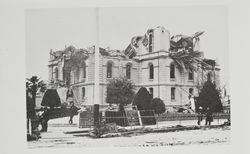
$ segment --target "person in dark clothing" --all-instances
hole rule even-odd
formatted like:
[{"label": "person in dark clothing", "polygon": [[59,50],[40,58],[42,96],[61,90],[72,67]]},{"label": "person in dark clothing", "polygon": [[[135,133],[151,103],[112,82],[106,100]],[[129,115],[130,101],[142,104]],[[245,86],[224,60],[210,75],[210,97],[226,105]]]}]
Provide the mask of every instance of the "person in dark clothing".
[{"label": "person in dark clothing", "polygon": [[197,123],[199,126],[203,118],[202,113],[202,108],[201,105],[198,109],[197,114],[198,112],[198,121]]},{"label": "person in dark clothing", "polygon": [[29,136],[33,135],[37,137],[39,137],[35,134],[34,133],[34,132],[36,128],[35,125],[36,127],[35,123],[36,125],[35,121],[36,123],[36,115],[35,106],[33,101],[31,92],[27,91],[26,92],[26,112],[27,128],[27,135]]},{"label": "person in dark clothing", "polygon": [[48,119],[47,118],[43,118],[41,124],[42,122],[42,128],[41,132],[47,132],[48,124]]},{"label": "person in dark clothing", "polygon": [[213,123],[213,118],[211,109],[208,107],[206,113],[206,121],[205,125],[209,125],[210,127],[211,123],[212,121]]},{"label": "person in dark clothing", "polygon": [[66,96],[66,100],[70,99],[68,98],[73,98],[74,94],[73,95],[73,91],[70,87],[67,91]]},{"label": "person in dark clothing", "polygon": [[73,102],[71,102],[71,106],[70,111],[71,109],[70,113],[71,111],[70,117],[69,124],[73,124],[73,119],[75,111],[76,105],[75,107]]},{"label": "person in dark clothing", "polygon": [[35,106],[31,95],[28,91],[26,94],[26,116],[27,118],[31,118],[35,117],[36,113],[35,110]]},{"label": "person in dark clothing", "polygon": [[48,112],[47,108],[45,108],[43,114],[41,116],[41,123],[42,127],[41,132],[47,132],[48,124],[48,120],[49,120],[47,116],[47,112]]}]

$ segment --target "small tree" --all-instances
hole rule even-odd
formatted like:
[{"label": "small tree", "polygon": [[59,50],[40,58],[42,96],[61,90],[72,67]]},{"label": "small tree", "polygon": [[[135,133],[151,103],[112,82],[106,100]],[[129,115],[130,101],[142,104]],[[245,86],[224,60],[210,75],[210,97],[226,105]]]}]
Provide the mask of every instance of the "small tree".
[{"label": "small tree", "polygon": [[32,77],[27,79],[26,84],[26,91],[31,92],[32,96],[32,102],[34,103],[34,107],[36,103],[36,95],[37,91],[45,92],[46,89],[46,85],[43,80],[41,80],[36,76],[32,76]]},{"label": "small tree", "polygon": [[161,114],[165,112],[166,110],[164,102],[159,98],[154,98],[153,100],[152,98],[151,105],[151,109],[153,109],[156,114]]},{"label": "small tree", "polygon": [[107,86],[107,93],[106,102],[110,104],[118,104],[119,106],[119,110],[122,111],[124,110],[124,106],[131,103],[134,97],[134,91],[135,87],[133,83],[129,80],[123,77],[119,78],[115,78],[111,80],[110,81]]},{"label": "small tree", "polygon": [[145,87],[141,87],[143,88],[140,88],[135,97],[133,103],[133,105],[136,105],[139,111],[140,110],[146,110],[150,109],[150,103],[152,98],[151,96]]},{"label": "small tree", "polygon": [[[27,127],[27,132],[31,133],[32,134],[36,132],[37,135],[39,135],[36,130],[38,129],[38,123],[39,125],[38,118],[36,116],[35,110],[35,106],[36,102],[35,103],[36,97],[37,90],[38,91],[44,92],[46,89],[46,84],[36,76],[32,76],[31,78],[27,79],[26,84],[26,109]],[[31,127],[32,131],[30,132],[29,131],[29,127],[30,119],[32,119],[31,122]],[[31,96],[28,95],[32,94],[31,95]]]},{"label": "small tree", "polygon": [[199,94],[198,101],[198,106],[200,106],[205,110],[209,107],[212,112],[221,112],[222,110],[222,105],[219,92],[216,88],[215,84],[212,83],[210,79],[206,82],[205,83]]}]

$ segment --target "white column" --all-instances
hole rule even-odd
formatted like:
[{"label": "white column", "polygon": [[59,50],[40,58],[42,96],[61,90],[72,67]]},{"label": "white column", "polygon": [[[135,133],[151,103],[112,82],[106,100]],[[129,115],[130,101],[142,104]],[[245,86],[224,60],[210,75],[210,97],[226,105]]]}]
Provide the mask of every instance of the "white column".
[{"label": "white column", "polygon": [[95,50],[95,73],[94,88],[94,96],[93,101],[94,99],[94,104],[100,104],[99,89],[99,10],[97,7],[95,11],[96,13],[96,31],[95,36],[96,34]]}]

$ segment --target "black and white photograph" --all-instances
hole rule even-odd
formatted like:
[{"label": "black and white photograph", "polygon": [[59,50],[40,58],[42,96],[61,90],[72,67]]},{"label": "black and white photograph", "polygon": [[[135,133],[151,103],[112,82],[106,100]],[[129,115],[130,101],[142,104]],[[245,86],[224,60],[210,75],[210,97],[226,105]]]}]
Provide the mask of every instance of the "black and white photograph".
[{"label": "black and white photograph", "polygon": [[125,2],[119,3],[112,0],[108,2],[73,1],[51,2],[32,2],[28,0],[24,2],[8,2],[4,0],[0,3],[0,38],[1,74],[0,79],[3,83],[1,87],[1,134],[2,153],[73,153],[77,151],[81,153],[118,153],[201,153],[205,154],[218,153],[247,153],[247,146],[250,126],[248,116],[249,103],[244,97],[248,95],[248,67],[247,39],[250,25],[248,21],[246,2],[225,1],[200,3],[191,0],[176,2],[164,2],[160,0],[151,1]]},{"label": "black and white photograph", "polygon": [[230,144],[230,89],[228,79],[228,47],[227,8],[222,6],[188,6],[186,7],[128,7],[49,9],[34,9],[26,10],[26,60],[27,74],[26,78],[27,112],[27,134],[28,148],[59,147],[135,147],[188,145],[199,144]]}]

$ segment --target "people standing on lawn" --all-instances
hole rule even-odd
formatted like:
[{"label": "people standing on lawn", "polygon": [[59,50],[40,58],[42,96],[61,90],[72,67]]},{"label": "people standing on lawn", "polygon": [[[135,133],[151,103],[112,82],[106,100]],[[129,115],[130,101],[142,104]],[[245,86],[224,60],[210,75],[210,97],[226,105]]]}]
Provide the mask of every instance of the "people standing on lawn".
[{"label": "people standing on lawn", "polygon": [[205,125],[209,125],[210,127],[211,123],[212,121],[213,123],[213,118],[211,109],[208,107],[207,106],[206,115],[206,121]]},{"label": "people standing on lawn", "polygon": [[203,117],[202,112],[203,107],[202,109],[201,105],[198,109],[197,114],[198,112],[198,120],[197,124],[200,125],[201,122]]}]

